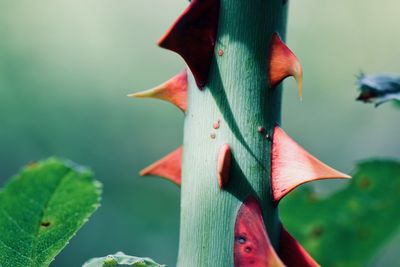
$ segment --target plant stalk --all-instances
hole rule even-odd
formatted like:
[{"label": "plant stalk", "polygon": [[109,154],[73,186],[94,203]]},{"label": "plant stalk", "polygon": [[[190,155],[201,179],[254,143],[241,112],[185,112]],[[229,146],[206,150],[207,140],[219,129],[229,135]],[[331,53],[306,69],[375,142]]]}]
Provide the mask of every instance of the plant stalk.
[{"label": "plant stalk", "polygon": [[[270,183],[270,170],[271,138],[274,126],[280,122],[281,108],[281,87],[269,89],[268,74],[268,61],[272,36],[276,31],[284,40],[287,20],[287,1],[279,0],[221,0],[218,34],[213,61],[207,86],[200,92],[191,73],[189,73],[188,109],[185,118],[182,169],[180,242],[177,267],[233,266],[234,229],[237,211],[244,200],[251,194],[259,199],[263,212],[264,222],[272,243],[276,249],[278,243],[280,226],[277,209],[272,202]],[[228,144],[232,151],[232,165],[229,184],[222,190],[218,185],[216,172],[218,153],[223,144]],[[212,126],[220,120],[220,126],[217,130]]]}]

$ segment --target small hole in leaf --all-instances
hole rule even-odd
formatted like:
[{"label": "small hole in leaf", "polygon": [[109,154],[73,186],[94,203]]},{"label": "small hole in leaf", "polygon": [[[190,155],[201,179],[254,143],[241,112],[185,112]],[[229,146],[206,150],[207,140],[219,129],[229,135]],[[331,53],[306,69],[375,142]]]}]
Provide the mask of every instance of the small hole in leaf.
[{"label": "small hole in leaf", "polygon": [[245,249],[245,251],[246,253],[250,253],[252,251],[251,247],[247,246]]},{"label": "small hole in leaf", "polygon": [[41,226],[45,227],[49,227],[51,223],[48,221],[43,221],[42,223],[41,221]]}]

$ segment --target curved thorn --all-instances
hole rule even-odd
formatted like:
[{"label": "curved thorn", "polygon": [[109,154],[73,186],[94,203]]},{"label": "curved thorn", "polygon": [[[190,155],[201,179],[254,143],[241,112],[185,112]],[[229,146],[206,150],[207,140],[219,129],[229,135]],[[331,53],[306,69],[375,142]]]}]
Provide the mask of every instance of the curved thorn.
[{"label": "curved thorn", "polygon": [[153,175],[163,177],[173,182],[179,186],[181,183],[181,171],[182,149],[182,145],[180,147],[163,158],[142,170],[140,173],[141,176]]},{"label": "curved thorn", "polygon": [[332,179],[351,178],[351,177],[332,168],[323,163],[306,151],[285,133],[279,126],[274,129],[271,160],[272,162],[272,172],[271,183],[274,200],[277,202],[295,188],[302,184],[316,180],[327,179]]},{"label": "curved thorn", "polygon": [[183,58],[192,72],[196,81],[198,87],[202,89],[208,81],[208,77],[214,52],[217,35],[219,12],[220,4],[220,0],[193,0],[189,6],[162,38],[158,42],[159,46],[168,49],[177,53]]},{"label": "curved thorn", "polygon": [[127,95],[129,97],[142,98],[155,98],[163,100],[171,103],[178,107],[178,108],[184,112],[187,110],[187,95],[188,87],[187,72],[188,71],[184,70],[164,83],[158,86],[148,90]]},{"label": "curved thorn", "polygon": [[269,62],[269,75],[270,87],[274,88],[287,77],[293,76],[297,83],[298,89],[299,97],[302,98],[303,85],[303,70],[301,65],[298,59],[295,55],[286,45],[282,40],[276,32],[272,38],[271,50]]}]

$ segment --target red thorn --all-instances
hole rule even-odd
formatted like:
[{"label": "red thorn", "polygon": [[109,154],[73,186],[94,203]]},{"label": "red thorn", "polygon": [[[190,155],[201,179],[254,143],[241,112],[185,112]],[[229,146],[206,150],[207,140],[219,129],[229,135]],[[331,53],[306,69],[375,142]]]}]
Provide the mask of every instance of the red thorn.
[{"label": "red thorn", "polygon": [[249,197],[241,206],[238,212],[235,225],[234,257],[234,267],[283,267],[284,265],[279,258],[269,240],[267,232],[265,228],[259,203],[254,197]]},{"label": "red thorn", "polygon": [[129,97],[144,98],[156,98],[172,103],[184,112],[186,111],[187,107],[187,97],[188,85],[187,72],[188,71],[184,70],[166,82],[156,87],[149,90],[143,92],[139,92],[128,95]]},{"label": "red thorn", "polygon": [[297,82],[298,86],[299,96],[302,97],[302,87],[303,71],[300,62],[294,54],[286,45],[281,39],[278,34],[275,33],[272,38],[271,52],[270,56],[269,69],[269,75],[270,87],[273,88],[275,87],[286,78],[290,76],[293,76]]},{"label": "red thorn", "polygon": [[181,183],[181,170],[182,150],[182,145],[174,151],[163,158],[144,169],[140,173],[141,176],[153,175],[163,177],[173,182],[178,185],[182,184]]},{"label": "red thorn", "polygon": [[221,189],[222,188],[223,188],[228,184],[230,176],[231,164],[232,156],[230,147],[228,144],[224,144],[220,149],[217,164],[217,173],[218,183]]},{"label": "red thorn", "polygon": [[220,4],[220,0],[193,0],[190,5],[179,18],[163,37],[159,40],[158,44],[162,47],[178,53],[186,62],[193,74],[199,88],[202,89],[208,81],[208,77],[214,52],[217,34],[219,13]]},{"label": "red thorn", "polygon": [[279,127],[275,127],[273,136],[272,153],[272,175],[271,182],[274,200],[278,202],[287,194],[295,188],[304,183],[324,179],[330,179],[351,178],[351,177],[332,168],[323,163],[306,151],[292,139]]},{"label": "red thorn", "polygon": [[281,229],[279,245],[279,255],[284,263],[288,267],[318,267],[320,266],[307,252],[286,230],[282,225]]}]

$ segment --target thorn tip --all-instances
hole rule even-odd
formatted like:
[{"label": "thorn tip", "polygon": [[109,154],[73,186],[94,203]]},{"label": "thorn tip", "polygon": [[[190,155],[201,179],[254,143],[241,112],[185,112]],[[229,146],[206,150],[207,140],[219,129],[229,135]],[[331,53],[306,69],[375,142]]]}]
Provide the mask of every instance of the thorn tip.
[{"label": "thorn tip", "polygon": [[187,107],[187,93],[188,87],[187,72],[188,71],[184,70],[169,80],[160,85],[148,90],[140,92],[136,92],[128,95],[128,97],[137,98],[155,98],[163,100],[172,103],[184,112],[186,111]]},{"label": "thorn tip", "polygon": [[303,70],[301,65],[298,59],[295,55],[286,45],[282,40],[276,32],[272,37],[272,41],[269,66],[269,75],[270,87],[273,88],[275,87],[286,78],[290,76],[293,76],[297,83],[298,87],[298,93],[300,98],[302,97],[303,83]]}]

